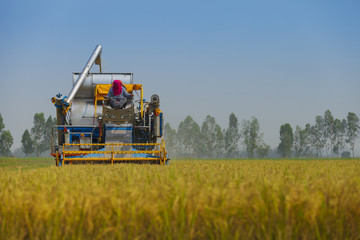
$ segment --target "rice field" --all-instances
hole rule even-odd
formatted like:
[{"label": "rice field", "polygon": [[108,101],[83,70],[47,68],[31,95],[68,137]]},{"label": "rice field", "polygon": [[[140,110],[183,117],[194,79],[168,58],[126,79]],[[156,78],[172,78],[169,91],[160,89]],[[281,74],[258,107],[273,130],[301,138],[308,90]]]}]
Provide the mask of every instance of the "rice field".
[{"label": "rice field", "polygon": [[20,167],[30,163],[25,161],[10,165],[9,161],[21,161],[14,159],[0,159],[0,239],[360,239],[360,160],[194,160],[172,161],[169,166],[120,164],[116,165],[75,165],[56,168],[52,160],[42,158],[43,164],[34,159],[34,167]]},{"label": "rice field", "polygon": [[6,168],[9,170],[21,170],[32,169],[37,168],[54,166],[54,162],[53,158],[0,158],[0,168]]}]

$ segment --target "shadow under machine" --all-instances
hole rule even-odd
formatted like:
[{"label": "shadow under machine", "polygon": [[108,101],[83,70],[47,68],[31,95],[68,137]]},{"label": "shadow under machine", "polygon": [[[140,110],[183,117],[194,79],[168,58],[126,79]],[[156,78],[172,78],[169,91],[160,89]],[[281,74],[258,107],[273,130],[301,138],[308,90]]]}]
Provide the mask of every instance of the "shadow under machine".
[{"label": "shadow under machine", "polygon": [[[51,155],[55,157],[57,166],[79,163],[142,163],[167,164],[170,159],[165,149],[165,143],[162,138],[164,125],[163,114],[160,109],[160,100],[157,94],[152,95],[150,101],[144,100],[142,84],[134,84],[133,73],[102,73],[101,64],[101,57],[102,47],[98,44],[81,73],[73,73],[73,86],[68,96],[57,95],[51,99],[56,108],[57,125],[52,127]],[[127,100],[125,107],[118,109],[112,109],[106,97],[114,80],[121,80],[128,93],[135,96]],[[101,73],[89,73],[93,64],[99,65]]]}]

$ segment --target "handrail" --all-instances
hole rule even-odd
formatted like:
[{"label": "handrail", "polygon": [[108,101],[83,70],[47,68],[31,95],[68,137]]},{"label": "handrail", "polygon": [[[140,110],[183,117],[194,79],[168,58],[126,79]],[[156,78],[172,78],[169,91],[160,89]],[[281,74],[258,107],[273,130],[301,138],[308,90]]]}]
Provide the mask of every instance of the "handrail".
[{"label": "handrail", "polygon": [[118,146],[133,146],[131,145],[138,146],[146,145],[153,146],[159,146],[163,144],[161,143],[90,143],[65,143],[62,145],[69,146],[71,145],[74,146],[90,145],[97,146],[111,146],[109,145]]},{"label": "handrail", "polygon": [[[66,162],[79,161],[107,161],[113,164],[115,160],[119,162],[124,161],[158,161],[163,166],[168,159],[167,154],[165,147],[165,143],[163,139],[161,143],[87,143],[63,143],[62,160],[64,165]],[[113,148],[117,146],[153,146],[157,147],[153,150],[128,150],[122,151]],[[66,150],[67,147],[80,147],[82,146],[105,146],[103,147],[111,146],[111,150],[109,149],[104,149],[104,151],[84,150],[76,150],[72,149]],[[138,156],[132,156],[116,157],[116,154],[149,154],[151,155],[146,157]],[[99,156],[86,156],[90,154],[99,154]],[[105,157],[104,155],[110,155]]]}]

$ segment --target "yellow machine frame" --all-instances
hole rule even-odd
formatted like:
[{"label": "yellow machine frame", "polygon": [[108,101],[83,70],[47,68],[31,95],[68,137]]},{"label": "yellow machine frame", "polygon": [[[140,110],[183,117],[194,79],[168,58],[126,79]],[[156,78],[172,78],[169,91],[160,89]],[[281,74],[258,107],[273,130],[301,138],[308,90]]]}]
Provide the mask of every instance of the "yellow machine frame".
[{"label": "yellow machine frame", "polygon": [[[167,157],[167,153],[165,149],[165,142],[163,139],[161,143],[122,143],[100,144],[94,144],[82,143],[84,144],[76,143],[67,143],[63,144],[62,159],[64,164],[67,162],[71,163],[78,161],[106,161],[111,162],[112,165],[115,162],[138,161],[148,162],[153,161],[159,161],[160,165],[165,165],[165,163],[168,159]],[[149,150],[141,151],[137,150],[133,151],[118,151],[114,150],[114,146],[148,146],[151,145],[155,146],[155,150]],[[66,150],[67,147],[75,147],[79,147],[84,146],[88,147],[97,146],[111,146],[111,151],[104,151],[82,150],[80,151]],[[114,154],[150,154],[158,157],[134,157],[118,158],[114,157]],[[87,154],[109,154],[109,157],[86,157]],[[74,157],[75,156],[85,156],[83,157]],[[73,157],[68,157],[72,155]]]}]

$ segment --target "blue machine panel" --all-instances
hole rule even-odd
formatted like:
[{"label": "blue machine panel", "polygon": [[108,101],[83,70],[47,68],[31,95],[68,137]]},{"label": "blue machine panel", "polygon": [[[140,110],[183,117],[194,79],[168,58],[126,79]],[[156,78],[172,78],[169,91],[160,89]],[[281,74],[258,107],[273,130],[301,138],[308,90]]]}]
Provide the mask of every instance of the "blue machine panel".
[{"label": "blue machine panel", "polygon": [[130,124],[118,125],[110,124],[106,124],[104,125],[105,139],[105,143],[117,143],[115,142],[122,143],[132,143],[133,141],[133,137],[132,139],[133,133],[133,126]]}]

